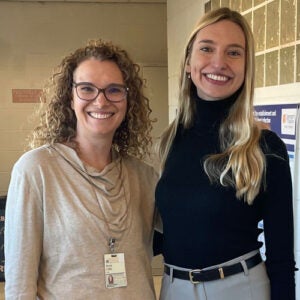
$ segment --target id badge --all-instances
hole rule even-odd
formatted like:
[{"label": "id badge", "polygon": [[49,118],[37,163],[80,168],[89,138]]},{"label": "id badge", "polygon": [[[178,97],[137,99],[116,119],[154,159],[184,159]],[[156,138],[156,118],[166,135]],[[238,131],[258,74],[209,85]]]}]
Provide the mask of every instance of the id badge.
[{"label": "id badge", "polygon": [[124,253],[113,253],[111,254],[105,254],[104,256],[105,274],[105,278],[106,288],[114,288],[123,287],[127,286],[127,279],[125,267],[125,260]]}]

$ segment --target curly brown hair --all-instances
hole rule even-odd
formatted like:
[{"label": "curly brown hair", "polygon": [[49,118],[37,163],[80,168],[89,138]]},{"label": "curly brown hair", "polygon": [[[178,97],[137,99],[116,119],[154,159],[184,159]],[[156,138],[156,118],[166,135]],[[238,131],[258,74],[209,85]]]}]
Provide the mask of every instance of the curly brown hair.
[{"label": "curly brown hair", "polygon": [[85,47],[80,48],[64,58],[58,67],[58,70],[53,73],[47,86],[43,89],[42,102],[48,102],[46,109],[40,114],[39,121],[39,125],[34,129],[29,141],[29,148],[36,148],[45,144],[62,143],[72,143],[76,133],[76,128],[77,120],[74,112],[71,107],[72,93],[73,74],[79,64],[88,59],[93,58],[103,61],[107,60],[115,62],[121,70],[125,84],[129,89],[127,97],[127,113],[125,119],[116,131],[113,140],[112,146],[122,155],[132,155],[142,159],[149,154],[150,148],[152,144],[151,133],[153,121],[150,118],[151,110],[149,104],[149,100],[144,94],[143,88],[144,83],[139,74],[140,66],[133,62],[125,50],[109,42],[99,39],[97,40],[90,40]]}]

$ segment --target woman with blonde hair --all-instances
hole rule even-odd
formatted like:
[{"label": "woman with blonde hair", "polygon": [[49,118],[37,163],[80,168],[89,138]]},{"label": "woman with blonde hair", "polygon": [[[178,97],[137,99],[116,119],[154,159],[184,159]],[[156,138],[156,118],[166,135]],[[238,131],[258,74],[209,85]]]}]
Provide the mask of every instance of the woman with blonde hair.
[{"label": "woman with blonde hair", "polygon": [[[204,15],[189,38],[185,51],[181,69],[178,113],[175,119],[163,134],[159,151],[162,163],[162,173],[156,189],[156,203],[161,216],[163,228],[163,254],[165,262],[165,269],[160,300],[196,299],[219,300],[249,299],[264,300],[295,299],[293,236],[293,218],[292,187],[288,155],[284,143],[271,131],[262,129],[254,119],[253,114],[254,75],[255,69],[254,45],[252,33],[247,22],[239,13],[228,8],[220,8]],[[266,262],[262,261],[259,250],[262,245],[257,239],[261,232],[257,224],[263,219],[266,245]]]},{"label": "woman with blonde hair", "polygon": [[149,102],[143,92],[143,82],[138,73],[139,68],[131,59],[125,50],[108,42],[94,40],[64,58],[52,78],[50,89],[45,90],[44,98],[48,100],[46,110],[42,113],[39,125],[35,128],[30,144],[33,149],[24,154],[16,163],[13,170],[7,198],[5,233],[6,280],[5,291],[6,299],[103,299],[124,300],[140,299],[155,300],[155,294],[151,270],[154,203],[154,192],[157,176],[156,171],[141,160],[147,155],[151,140],[151,126]]}]

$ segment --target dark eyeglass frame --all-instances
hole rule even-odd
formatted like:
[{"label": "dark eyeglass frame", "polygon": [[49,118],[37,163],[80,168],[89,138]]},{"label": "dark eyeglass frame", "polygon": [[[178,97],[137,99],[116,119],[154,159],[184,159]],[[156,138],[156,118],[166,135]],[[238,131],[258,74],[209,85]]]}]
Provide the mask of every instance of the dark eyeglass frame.
[{"label": "dark eyeglass frame", "polygon": [[[109,84],[107,87],[103,88],[99,88],[93,84],[89,82],[77,82],[79,83],[73,82],[72,85],[75,88],[78,98],[84,101],[89,101],[87,102],[93,101],[98,97],[101,92],[102,92],[105,98],[110,102],[116,103],[121,102],[125,100],[129,90],[129,88],[124,85],[120,84]],[[82,86],[84,85],[89,86],[90,86],[98,90],[98,92],[96,96],[94,98],[90,99],[85,99],[81,98],[78,94],[77,87]],[[107,89],[113,87],[121,87],[125,89],[125,94],[123,99],[119,100],[112,100],[107,97],[106,92]]]}]

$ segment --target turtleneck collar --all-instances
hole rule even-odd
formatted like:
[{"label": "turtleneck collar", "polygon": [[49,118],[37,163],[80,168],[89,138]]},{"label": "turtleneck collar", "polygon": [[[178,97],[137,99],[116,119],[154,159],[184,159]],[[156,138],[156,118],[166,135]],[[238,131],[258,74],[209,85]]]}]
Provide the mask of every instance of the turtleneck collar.
[{"label": "turtleneck collar", "polygon": [[193,127],[197,130],[205,130],[211,131],[219,127],[222,122],[228,115],[230,109],[236,100],[240,92],[240,89],[234,94],[227,98],[219,100],[204,100],[199,97],[198,96],[195,90],[192,93],[192,98],[195,102],[196,106],[195,122]]}]

